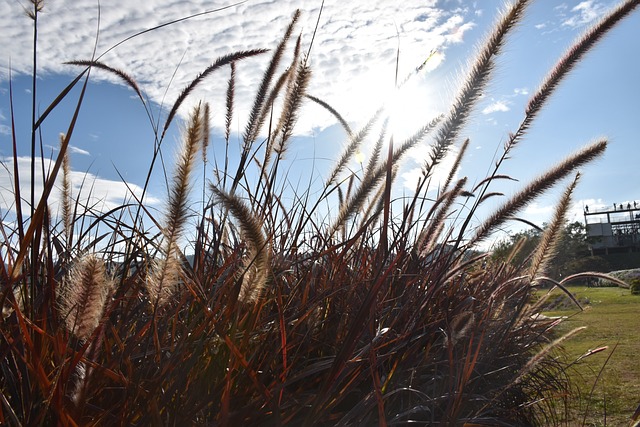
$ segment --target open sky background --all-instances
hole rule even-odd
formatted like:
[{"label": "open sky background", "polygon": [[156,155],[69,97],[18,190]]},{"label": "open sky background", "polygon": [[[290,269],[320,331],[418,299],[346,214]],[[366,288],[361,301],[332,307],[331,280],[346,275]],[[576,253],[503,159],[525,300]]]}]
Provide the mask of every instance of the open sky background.
[{"label": "open sky background", "polygon": [[[301,35],[304,51],[308,49],[317,20],[318,28],[309,59],[313,72],[309,93],[330,103],[357,129],[383,104],[390,107],[398,140],[447,109],[469,62],[503,6],[503,1],[407,0],[327,0],[318,22],[321,0],[252,0],[130,39],[101,58],[104,63],[127,72],[136,80],[149,101],[151,114],[163,124],[167,110],[184,87],[219,56],[245,49],[275,47],[296,8],[303,12],[295,33]],[[495,188],[510,196],[536,175],[595,138],[606,136],[612,142],[603,158],[584,168],[571,219],[582,220],[583,205],[595,208],[639,201],[640,159],[640,10],[636,11],[609,34],[564,81],[502,171],[520,180]],[[523,22],[510,37],[491,84],[461,136],[472,141],[460,173],[476,183],[486,176],[509,133],[517,128],[530,95],[572,41],[616,3],[611,0],[533,1]],[[48,0],[39,18],[37,106],[42,112],[80,70],[63,62],[91,58],[95,45],[98,54],[135,33],[181,17],[234,4],[220,1],[112,0],[98,4],[97,0]],[[72,178],[77,190],[84,179],[105,208],[121,204],[128,191],[119,174],[135,192],[143,185],[153,148],[153,130],[145,110],[132,91],[104,72],[94,71],[71,145]],[[0,159],[10,169],[12,155],[9,86],[11,80],[23,188],[28,188],[29,137],[33,23],[23,10],[32,4],[25,0],[0,1]],[[310,172],[320,180],[339,155],[346,137],[329,113],[307,101],[298,122],[294,150],[289,154],[290,178]],[[219,161],[226,85],[229,74],[228,66],[209,77],[179,111],[182,118],[200,98],[211,102],[214,128],[213,149]],[[255,91],[270,57],[266,54],[237,64],[237,112],[233,128],[241,132]],[[66,130],[77,91],[41,127],[45,157],[55,156],[59,133]],[[428,140],[409,155],[398,179],[398,190],[411,189],[428,148]],[[540,225],[549,218],[561,187],[529,206],[522,216]],[[9,218],[13,209],[11,175],[0,166],[0,211]],[[434,52],[426,66],[399,94],[393,91],[398,46],[400,79],[408,75]],[[146,203],[159,207],[167,192],[161,174],[155,174]],[[174,124],[163,151],[169,164],[180,132]],[[239,137],[233,137],[233,147],[239,147]],[[232,149],[230,164],[238,161]]]}]

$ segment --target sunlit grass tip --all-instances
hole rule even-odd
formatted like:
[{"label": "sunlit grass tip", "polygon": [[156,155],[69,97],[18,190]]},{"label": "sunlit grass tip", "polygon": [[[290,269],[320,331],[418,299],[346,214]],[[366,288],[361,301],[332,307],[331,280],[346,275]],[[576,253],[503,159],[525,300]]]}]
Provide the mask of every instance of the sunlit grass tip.
[{"label": "sunlit grass tip", "polygon": [[89,253],[81,256],[73,262],[71,268],[62,282],[62,288],[59,300],[59,312],[67,330],[81,339],[88,339],[99,324],[102,318],[108,298],[114,289],[114,281],[107,273],[104,261],[95,254]]}]

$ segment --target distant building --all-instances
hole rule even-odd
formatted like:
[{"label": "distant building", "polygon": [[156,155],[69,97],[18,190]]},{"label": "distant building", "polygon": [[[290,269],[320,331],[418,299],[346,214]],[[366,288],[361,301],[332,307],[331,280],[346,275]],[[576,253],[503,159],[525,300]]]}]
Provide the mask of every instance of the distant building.
[{"label": "distant building", "polygon": [[587,234],[589,238],[591,250],[592,254],[604,254],[624,252],[634,252],[640,250],[640,209],[635,201],[632,206],[629,202],[625,205],[621,204],[614,204],[613,209],[609,208],[591,209],[585,206],[584,213]]}]

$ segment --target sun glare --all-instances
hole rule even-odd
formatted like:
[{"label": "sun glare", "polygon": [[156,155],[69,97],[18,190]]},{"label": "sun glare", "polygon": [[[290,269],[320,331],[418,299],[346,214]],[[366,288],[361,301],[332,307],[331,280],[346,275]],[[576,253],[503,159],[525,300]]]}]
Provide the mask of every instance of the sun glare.
[{"label": "sun glare", "polygon": [[[390,68],[383,69],[381,67],[360,78],[357,86],[352,88],[352,94],[358,94],[350,99],[359,99],[359,111],[370,111],[371,115],[382,106],[384,111],[378,125],[385,119],[389,121],[382,151],[386,156],[389,141],[393,138],[394,144],[397,147],[413,135],[421,128],[435,118],[440,112],[441,96],[438,84],[433,78],[429,78],[428,73],[440,65],[445,55],[434,50],[423,63],[409,73],[401,71],[397,83],[394,81],[393,74],[389,74]],[[428,141],[424,140],[420,145],[413,148],[407,155],[407,162],[400,173],[402,177],[404,186],[414,188],[422,169],[422,165],[429,155]],[[367,162],[374,145],[376,138],[371,138],[363,147],[354,154],[354,160],[356,164],[361,165]],[[445,178],[437,176],[438,180]],[[439,169],[434,173],[438,175]],[[371,119],[370,115],[365,120]]]},{"label": "sun glare", "polygon": [[418,129],[432,119],[436,113],[435,92],[431,86],[435,83],[424,78],[425,74],[437,68],[444,59],[444,53],[434,50],[429,55],[425,61],[413,72],[398,82],[398,87],[391,92],[386,105],[389,119],[390,130],[396,139],[402,140],[410,136]]}]

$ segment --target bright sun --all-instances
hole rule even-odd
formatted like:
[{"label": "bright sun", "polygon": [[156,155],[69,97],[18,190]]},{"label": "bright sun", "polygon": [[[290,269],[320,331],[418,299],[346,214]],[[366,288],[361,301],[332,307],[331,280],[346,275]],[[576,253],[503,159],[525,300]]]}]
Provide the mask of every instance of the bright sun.
[{"label": "bright sun", "polygon": [[[444,55],[434,51],[428,58],[417,70],[412,70],[408,79],[407,73],[399,75],[399,88],[395,88],[395,82],[389,77],[387,68],[383,77],[381,70],[373,70],[368,76],[361,78],[359,87],[353,87],[354,99],[360,99],[362,104],[372,113],[380,107],[384,107],[381,118],[361,149],[354,154],[354,161],[362,167],[367,162],[376,140],[382,121],[388,119],[388,126],[382,152],[383,157],[387,155],[388,143],[393,135],[394,146],[397,147],[413,135],[422,127],[428,123],[442,112],[437,109],[443,96],[439,92],[438,82],[426,75],[443,61]],[[405,186],[414,186],[421,172],[421,166],[429,153],[428,142],[424,141],[409,152],[405,158],[414,161],[404,162],[406,167],[400,172]],[[363,86],[366,90],[360,90]]]}]

